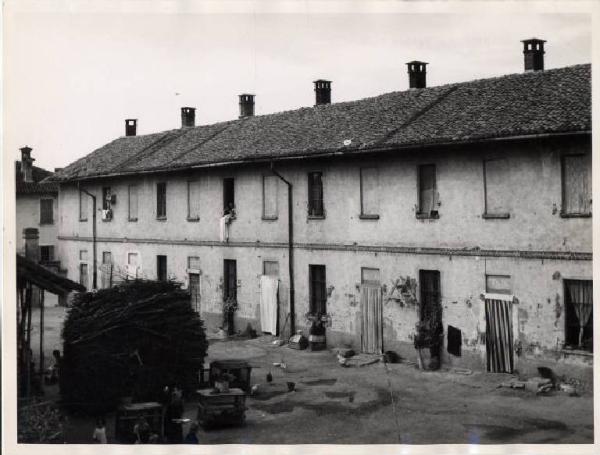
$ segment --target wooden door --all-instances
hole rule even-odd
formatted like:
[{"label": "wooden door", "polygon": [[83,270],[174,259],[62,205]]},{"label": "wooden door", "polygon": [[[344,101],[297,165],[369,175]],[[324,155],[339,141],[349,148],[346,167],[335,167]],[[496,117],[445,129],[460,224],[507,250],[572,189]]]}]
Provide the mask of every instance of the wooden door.
[{"label": "wooden door", "polygon": [[494,299],[485,299],[486,326],[486,342],[487,364],[487,370],[491,372],[496,372],[513,373],[513,345],[512,322],[512,302],[506,300]]},{"label": "wooden door", "polygon": [[381,354],[383,351],[383,313],[381,285],[370,283],[363,283],[360,290],[361,294],[361,307],[362,313],[361,330],[361,348],[363,352],[373,354]]}]

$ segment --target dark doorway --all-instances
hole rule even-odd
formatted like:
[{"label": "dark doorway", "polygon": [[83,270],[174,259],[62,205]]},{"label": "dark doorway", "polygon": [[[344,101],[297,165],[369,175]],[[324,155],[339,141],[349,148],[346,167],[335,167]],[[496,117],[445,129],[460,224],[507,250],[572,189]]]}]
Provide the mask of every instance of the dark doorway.
[{"label": "dark doorway", "polygon": [[224,279],[223,288],[224,310],[224,325],[227,325],[227,330],[229,335],[234,335],[234,313],[237,306],[237,273],[236,260],[224,259]]},{"label": "dark doorway", "polygon": [[326,305],[327,296],[326,293],[326,270],[324,265],[309,265],[309,272],[310,312],[314,315],[322,315],[327,313]]},{"label": "dark doorway", "polygon": [[160,281],[167,281],[167,256],[163,255],[157,255],[157,279]]},{"label": "dark doorway", "polygon": [[440,281],[440,272],[433,270],[419,270],[420,294],[420,325],[430,350],[431,360],[435,369],[436,361],[439,367],[443,332]]},{"label": "dark doorway", "polygon": [[234,178],[223,178],[223,205],[224,213],[229,213],[230,210],[235,207]]}]

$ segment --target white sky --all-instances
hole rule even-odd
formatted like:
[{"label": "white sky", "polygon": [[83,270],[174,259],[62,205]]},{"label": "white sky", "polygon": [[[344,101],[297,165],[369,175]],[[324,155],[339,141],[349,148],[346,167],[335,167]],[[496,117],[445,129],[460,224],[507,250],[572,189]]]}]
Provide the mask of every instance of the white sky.
[{"label": "white sky", "polygon": [[415,59],[428,61],[428,86],[524,71],[521,39],[535,36],[546,40],[546,69],[591,62],[591,22],[588,14],[530,14],[525,12],[476,14],[154,14],[5,12],[4,97],[4,150],[19,159],[19,146],[30,145],[37,165],[49,169],[64,166],[124,133],[124,118],[138,118],[138,135],[180,127],[180,106],[195,106],[197,125],[238,118],[238,93],[256,93],[256,115],[314,105],[313,79],[332,79],[332,102],[345,101],[408,88],[405,62]]}]

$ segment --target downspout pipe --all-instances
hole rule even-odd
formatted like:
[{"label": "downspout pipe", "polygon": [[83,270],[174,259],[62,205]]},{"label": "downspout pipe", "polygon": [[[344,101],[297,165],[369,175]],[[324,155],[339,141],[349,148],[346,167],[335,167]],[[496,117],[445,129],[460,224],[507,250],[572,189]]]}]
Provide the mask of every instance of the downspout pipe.
[{"label": "downspout pipe", "polygon": [[280,174],[277,171],[274,167],[273,161],[271,161],[270,166],[271,172],[280,179],[287,185],[288,195],[288,245],[289,287],[290,285],[289,293],[290,329],[290,335],[295,335],[295,296],[294,273],[294,261],[293,238],[293,185]]},{"label": "downspout pipe", "polygon": [[92,288],[97,291],[97,229],[96,196],[92,194],[85,189],[80,187],[78,182],[78,187],[79,191],[84,193],[92,198],[92,207],[93,211],[92,218],[92,230],[93,252],[93,268],[92,275],[93,279]]}]

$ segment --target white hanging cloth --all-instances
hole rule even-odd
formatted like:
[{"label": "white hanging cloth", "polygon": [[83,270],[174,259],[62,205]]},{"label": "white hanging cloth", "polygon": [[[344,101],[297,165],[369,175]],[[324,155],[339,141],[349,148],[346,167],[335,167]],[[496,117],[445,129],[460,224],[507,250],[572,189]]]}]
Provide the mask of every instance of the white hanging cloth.
[{"label": "white hanging cloth", "polygon": [[279,281],[277,277],[265,275],[262,275],[260,279],[260,307],[261,327],[261,331],[270,333],[276,336],[277,330],[277,311],[278,289]]}]

